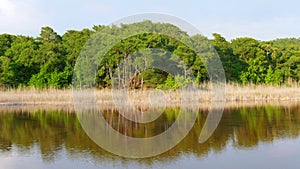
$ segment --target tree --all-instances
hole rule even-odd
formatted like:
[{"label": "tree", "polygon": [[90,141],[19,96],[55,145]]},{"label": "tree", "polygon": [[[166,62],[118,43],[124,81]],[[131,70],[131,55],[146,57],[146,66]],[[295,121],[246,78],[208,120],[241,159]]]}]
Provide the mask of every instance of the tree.
[{"label": "tree", "polygon": [[11,58],[12,63],[11,64],[11,68],[14,73],[14,79],[12,83],[14,87],[21,86],[26,86],[29,81],[32,75],[38,73],[39,68],[38,64],[34,63],[34,58],[37,57],[38,47],[39,49],[38,45],[32,37],[22,36],[17,36],[17,37],[13,43],[12,43],[10,48],[6,51],[5,55],[9,58]]},{"label": "tree", "polygon": [[264,51],[260,48],[260,42],[252,38],[239,38],[232,41],[233,54],[238,56],[241,61],[243,65],[243,69],[240,76],[240,80],[244,83],[250,82],[257,83],[263,83],[267,72],[268,64],[269,66],[267,56]]},{"label": "tree", "polygon": [[[147,87],[156,88],[166,86],[162,88],[175,88],[188,82],[190,77],[194,77],[197,83],[209,81],[208,68],[213,69],[213,60],[219,55],[225,70],[227,81],[250,83],[280,84],[300,81],[300,39],[292,38],[277,39],[270,41],[259,41],[250,37],[236,38],[229,42],[222,35],[215,33],[209,43],[207,38],[199,34],[191,36],[173,25],[162,23],[154,23],[148,21],[131,24],[122,24],[118,26],[105,26],[101,25],[95,26],[91,29],[75,30],[69,30],[61,36],[48,26],[42,28],[39,36],[35,38],[21,35],[0,34],[0,85],[7,87],[31,86],[44,88],[49,87],[63,88],[71,86],[73,77],[83,80],[78,87],[91,86],[95,80],[97,88],[108,88],[112,86],[112,79],[118,80],[119,85],[124,78],[124,84],[128,84],[131,88],[140,89]],[[103,39],[107,39],[109,44],[103,44]],[[92,56],[90,57],[81,57],[78,62],[78,56]],[[100,62],[100,56],[104,56]],[[90,66],[94,66],[92,71]],[[220,72],[218,69],[213,71]],[[75,63],[83,63],[79,65]],[[209,76],[217,76],[213,74]]]},{"label": "tree", "polygon": [[211,41],[214,47],[218,53],[221,60],[228,80],[231,81],[239,82],[240,80],[239,78],[241,73],[243,69],[243,64],[239,58],[239,57],[233,54],[233,50],[231,45],[230,42],[226,41],[226,39],[219,34],[215,33],[213,34],[214,38]]},{"label": "tree", "polygon": [[62,40],[61,36],[58,35],[51,27],[47,26],[46,27],[42,27],[41,30],[40,37],[37,39],[39,40],[43,43],[49,42],[56,43],[60,43]]},{"label": "tree", "polygon": [[269,68],[267,72],[267,74],[265,78],[266,85],[267,84],[269,84],[274,85],[272,84],[277,84],[277,85],[282,83],[283,81],[282,71],[278,69],[274,70],[271,65],[270,67],[269,65]]},{"label": "tree", "polygon": [[0,86],[5,86],[7,87],[12,86],[14,73],[11,67],[11,61],[8,57],[4,56],[0,56]]},{"label": "tree", "polygon": [[8,50],[11,46],[11,45],[16,38],[16,36],[7,34],[0,34],[0,56],[4,56],[7,49]]},{"label": "tree", "polygon": [[[38,65],[40,65],[40,69],[38,73],[31,76],[30,80],[28,82],[30,86],[43,87],[50,87],[48,86],[57,87],[67,87],[70,83],[70,81],[65,79],[70,79],[70,70],[66,68],[66,51],[62,43],[62,39],[52,28],[48,27],[43,27],[40,34],[40,37],[38,37],[39,49],[37,53],[36,57],[33,58],[33,62]],[[60,77],[63,75],[68,75],[68,77]]]}]

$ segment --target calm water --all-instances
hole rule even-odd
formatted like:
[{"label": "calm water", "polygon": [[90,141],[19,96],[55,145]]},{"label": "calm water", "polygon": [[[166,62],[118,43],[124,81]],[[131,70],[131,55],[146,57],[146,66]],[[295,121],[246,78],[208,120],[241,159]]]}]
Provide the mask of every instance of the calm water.
[{"label": "calm water", "polygon": [[[199,112],[198,118],[193,128],[187,136],[175,147],[169,151],[156,157],[144,159],[130,159],[124,158],[111,154],[100,148],[86,135],[74,113],[69,113],[57,111],[45,112],[46,111],[0,113],[0,169],[25,169],[58,168],[68,169],[83,168],[87,169],[98,168],[206,168],[241,168],[245,169],[262,168],[296,168],[299,166],[300,152],[300,104],[292,106],[285,107],[275,106],[260,106],[249,108],[244,107],[238,108],[226,109],[222,119],[217,129],[210,139],[202,144],[198,143],[198,138],[207,115],[205,110]],[[145,124],[138,124],[122,119],[118,112],[111,110],[104,111],[104,116],[115,129],[122,133],[137,137],[145,137],[146,132],[147,137],[161,133],[171,126],[176,118],[178,109],[168,109],[158,119],[151,123]]]}]

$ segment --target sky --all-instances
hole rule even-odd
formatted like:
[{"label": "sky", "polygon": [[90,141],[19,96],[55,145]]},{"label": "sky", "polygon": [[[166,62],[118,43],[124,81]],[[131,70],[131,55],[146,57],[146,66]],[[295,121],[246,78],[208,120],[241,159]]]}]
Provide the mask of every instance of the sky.
[{"label": "sky", "polygon": [[79,30],[86,28],[92,28],[93,25],[108,25],[117,20],[124,17],[136,14],[149,13],[161,13],[171,15],[187,21],[198,29],[204,36],[211,37],[213,33],[219,33],[229,40],[240,37],[252,37],[261,40],[270,40],[278,38],[293,37],[300,38],[300,0],[236,0],[172,0],[86,0],[82,1],[76,0],[0,0],[0,34],[5,33],[34,36],[35,37],[39,35],[41,27],[46,26],[50,26],[57,32],[62,35],[68,30],[74,29]]}]

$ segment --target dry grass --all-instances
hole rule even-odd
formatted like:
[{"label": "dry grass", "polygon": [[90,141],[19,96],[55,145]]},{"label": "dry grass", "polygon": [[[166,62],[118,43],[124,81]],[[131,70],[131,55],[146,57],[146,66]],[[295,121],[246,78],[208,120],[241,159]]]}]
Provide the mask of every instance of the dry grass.
[{"label": "dry grass", "polygon": [[297,83],[290,85],[277,86],[257,85],[252,84],[246,85],[229,84],[226,85],[226,100],[229,101],[300,101],[300,87]]},{"label": "dry grass", "polygon": [[[0,106],[0,112],[3,113],[10,113],[14,112],[18,113],[39,112],[50,112],[55,111],[67,113],[74,113],[76,112],[73,105],[70,104],[66,105],[56,105],[44,104],[32,105],[28,105],[24,104],[26,105],[12,106],[4,105]],[[236,109],[242,107],[260,107],[268,105],[274,106],[285,107],[290,107],[299,106],[299,102],[295,101],[275,101],[265,102],[261,101],[257,102],[253,101],[249,102],[245,102],[233,101],[234,102],[227,101],[224,107],[226,109]],[[112,104],[98,104],[99,108],[101,108],[101,110],[120,110]],[[206,112],[211,108],[211,105],[207,103],[201,103],[198,105],[200,110],[202,110]],[[138,110],[141,110],[146,111],[150,109],[147,107],[143,107]],[[180,108],[180,105],[173,105],[175,106]]]},{"label": "dry grass", "polygon": [[[296,84],[287,86],[277,86],[255,85],[245,85],[243,86],[235,84],[226,84],[226,102],[255,102],[256,104],[259,102],[270,102],[293,101],[300,101],[300,86]],[[73,105],[73,93],[71,89],[47,89],[43,90],[31,89],[8,89],[0,91],[0,105],[9,105],[13,106],[24,105]],[[129,100],[136,105],[145,106],[149,106],[153,101],[150,96],[158,97],[154,100],[158,103],[163,101],[172,105],[176,105],[180,104],[181,98],[181,94],[180,90],[173,91],[173,90],[161,92],[153,92],[155,90],[133,90],[128,92]],[[97,99],[98,104],[106,105],[113,104],[113,99],[111,90],[105,89],[107,90],[96,90],[95,95]],[[212,93],[208,90],[198,90],[199,97],[197,101],[207,103],[211,101]],[[124,99],[122,92],[114,92],[115,96],[118,96],[120,99]],[[204,88],[208,89],[210,85],[206,84]],[[162,95],[164,96],[164,100],[160,100]],[[194,93],[186,93],[189,94],[196,94]],[[88,94],[87,97],[91,97]]]},{"label": "dry grass", "polygon": [[72,103],[72,90],[56,89],[47,89],[43,90],[31,89],[26,88],[24,89],[9,89],[0,91],[0,104],[8,104],[12,105],[27,104],[44,104],[57,105],[68,104]]}]

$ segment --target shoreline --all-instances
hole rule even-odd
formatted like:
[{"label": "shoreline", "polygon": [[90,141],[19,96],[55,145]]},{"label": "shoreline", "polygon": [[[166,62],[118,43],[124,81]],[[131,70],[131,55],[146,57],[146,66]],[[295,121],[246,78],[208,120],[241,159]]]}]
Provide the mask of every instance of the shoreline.
[{"label": "shoreline", "polygon": [[[244,86],[232,84],[227,84],[225,88],[226,101],[238,101],[236,102],[245,101],[256,101],[300,101],[300,86],[296,85],[290,86],[276,86],[254,85],[246,85]],[[0,90],[0,105],[3,104],[72,104],[73,100],[73,89],[43,89],[41,90],[26,88],[24,89],[12,89]],[[171,103],[181,103],[181,94],[180,90],[159,90],[151,89],[146,90],[130,90],[126,93],[130,99],[130,101],[138,104],[142,104],[149,99],[149,97],[161,98],[161,96],[164,96],[166,102]],[[83,91],[78,94],[84,94],[83,99],[91,99],[91,92],[96,97],[97,103],[113,103],[113,99],[112,90],[108,89],[100,90],[97,89],[93,90],[86,90],[87,95]],[[195,96],[195,91],[186,94],[193,94],[195,98],[201,102],[210,102],[212,97],[212,93],[209,89],[210,86],[207,84],[204,86],[205,90],[197,90],[198,94],[199,95]],[[114,91],[114,95],[121,99],[125,97],[120,93],[122,92]]]},{"label": "shoreline", "polygon": [[[280,105],[291,104],[300,104],[300,86],[296,85],[290,86],[276,86],[254,85],[245,85],[245,86],[230,84],[226,84],[226,101],[225,107],[248,106],[254,106],[264,104]],[[0,109],[30,107],[48,107],[47,109],[51,107],[58,109],[63,108],[74,109],[73,98],[73,93],[72,89],[46,89],[42,90],[32,89],[9,89],[0,91]],[[150,101],[154,101],[159,107],[161,101],[165,101],[165,107],[177,107],[181,106],[181,94],[180,90],[168,90],[158,93],[153,89],[148,90],[129,90],[127,93],[133,106],[140,107],[148,107],[152,105]],[[95,96],[98,105],[105,108],[114,106],[114,102],[111,90],[107,89],[99,90],[97,89],[92,91]],[[212,94],[209,90],[198,90],[199,98],[195,101],[199,103],[200,107],[205,108],[209,108],[211,102]],[[87,97],[83,96],[83,99],[91,99],[91,95],[87,95]],[[153,93],[154,91],[154,99],[149,99]],[[118,91],[114,93],[118,96]],[[164,96],[164,100],[160,99]],[[120,95],[123,99],[122,95]]]},{"label": "shoreline", "polygon": [[[25,113],[29,112],[33,112],[34,113],[40,111],[44,112],[53,111],[61,111],[69,113],[74,113],[76,112],[73,104],[22,104],[8,103],[6,104],[0,103],[0,113],[19,112]],[[296,106],[300,107],[300,101],[263,101],[257,102],[253,101],[249,102],[243,101],[227,101],[224,105],[224,110],[229,109],[234,109],[244,107],[251,107],[272,106],[279,106],[277,107],[287,108],[291,107]],[[111,104],[98,104],[97,106],[103,110],[118,110],[117,107]],[[212,104],[208,103],[201,103],[197,106],[199,106],[199,110],[210,110]],[[172,105],[168,107],[165,108],[180,108],[180,105]],[[149,107],[139,107],[140,110],[148,110]]]}]

